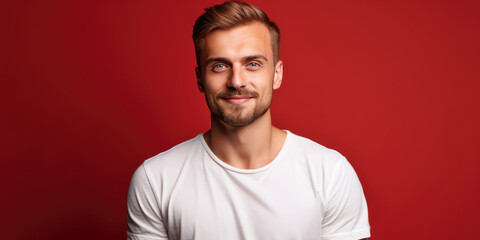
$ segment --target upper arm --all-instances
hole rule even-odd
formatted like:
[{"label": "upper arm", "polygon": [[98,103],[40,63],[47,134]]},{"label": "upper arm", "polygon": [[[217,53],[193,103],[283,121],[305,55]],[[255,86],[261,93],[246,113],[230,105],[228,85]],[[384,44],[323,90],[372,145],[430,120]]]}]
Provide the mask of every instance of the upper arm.
[{"label": "upper arm", "polygon": [[128,229],[127,234],[129,240],[141,240],[146,239],[150,240],[157,239],[168,239],[167,233],[164,227],[160,211],[159,197],[155,195],[154,190],[146,172],[145,165],[143,163],[134,173],[131,180],[127,198],[127,221]]},{"label": "upper arm", "polygon": [[322,239],[354,240],[363,239],[370,236],[370,228],[368,220],[368,211],[366,202],[362,187],[358,178],[354,170],[345,158],[342,157],[335,165],[332,169],[329,180],[326,184],[326,197],[324,218],[322,224]]}]

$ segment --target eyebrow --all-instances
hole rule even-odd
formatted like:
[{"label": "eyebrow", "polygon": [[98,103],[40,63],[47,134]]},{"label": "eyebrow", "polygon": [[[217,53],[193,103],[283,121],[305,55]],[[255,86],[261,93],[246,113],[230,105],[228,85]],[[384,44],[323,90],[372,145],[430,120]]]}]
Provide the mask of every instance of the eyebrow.
[{"label": "eyebrow", "polygon": [[210,64],[212,62],[219,62],[230,63],[230,61],[228,59],[224,58],[210,58],[205,62],[205,66],[209,66],[207,65]]},{"label": "eyebrow", "polygon": [[265,56],[258,54],[260,55],[245,56],[247,57],[242,58],[242,62],[243,60],[244,62],[258,59],[262,59],[263,61],[268,62],[268,60]]},{"label": "eyebrow", "polygon": [[[262,59],[263,61],[268,62],[268,59],[264,56],[259,54],[257,55],[246,56],[242,58],[242,62],[245,62],[258,59]],[[226,58],[218,57],[220,58],[210,58],[206,60],[205,65],[206,66],[212,62],[218,62],[231,63],[231,61]]]}]

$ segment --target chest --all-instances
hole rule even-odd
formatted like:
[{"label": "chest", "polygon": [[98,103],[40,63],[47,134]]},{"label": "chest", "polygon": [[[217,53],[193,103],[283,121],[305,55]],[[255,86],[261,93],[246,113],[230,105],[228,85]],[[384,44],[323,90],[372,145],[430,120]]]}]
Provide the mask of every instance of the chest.
[{"label": "chest", "polygon": [[186,173],[177,183],[170,195],[168,204],[164,206],[163,211],[167,219],[168,234],[171,239],[316,239],[320,235],[323,216],[323,203],[315,182],[301,169],[289,168],[263,172],[259,174],[240,174],[214,167],[205,167]]}]

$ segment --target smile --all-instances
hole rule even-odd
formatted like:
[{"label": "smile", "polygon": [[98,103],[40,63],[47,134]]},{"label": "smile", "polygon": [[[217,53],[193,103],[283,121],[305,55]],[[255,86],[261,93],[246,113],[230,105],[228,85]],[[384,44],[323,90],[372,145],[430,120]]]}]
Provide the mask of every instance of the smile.
[{"label": "smile", "polygon": [[242,104],[250,100],[253,97],[238,96],[235,96],[231,97],[223,98],[223,99],[232,104]]}]

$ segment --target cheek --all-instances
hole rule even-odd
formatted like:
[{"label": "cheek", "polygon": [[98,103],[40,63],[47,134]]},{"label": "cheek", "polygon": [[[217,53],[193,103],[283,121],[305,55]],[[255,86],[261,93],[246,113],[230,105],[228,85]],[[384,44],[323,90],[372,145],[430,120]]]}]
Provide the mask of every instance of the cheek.
[{"label": "cheek", "polygon": [[273,72],[265,71],[254,74],[252,74],[249,76],[251,80],[251,84],[254,88],[257,91],[262,92],[266,92],[266,93],[270,92],[273,86]]},{"label": "cheek", "polygon": [[204,83],[205,88],[206,92],[211,93],[209,94],[214,94],[222,91],[224,87],[224,82],[220,76],[206,76],[206,79]]}]

